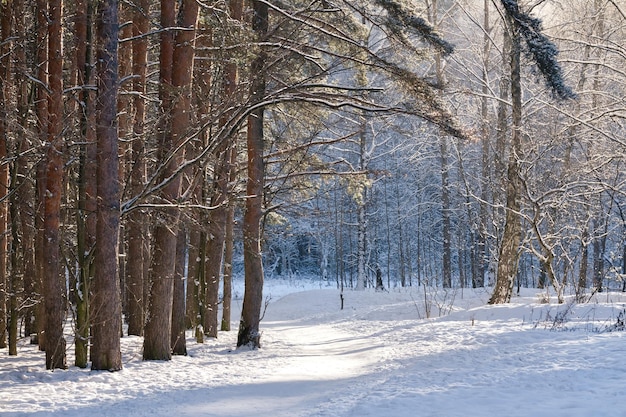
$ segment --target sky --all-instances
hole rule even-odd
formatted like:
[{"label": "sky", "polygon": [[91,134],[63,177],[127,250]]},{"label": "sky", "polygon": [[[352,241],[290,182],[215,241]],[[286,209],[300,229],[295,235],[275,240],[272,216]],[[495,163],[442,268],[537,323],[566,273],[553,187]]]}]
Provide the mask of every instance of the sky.
[{"label": "sky", "polygon": [[[316,283],[307,286],[297,282],[269,281],[264,293],[271,298],[262,325],[262,348],[257,350],[235,350],[237,322],[233,322],[234,331],[220,333],[218,339],[197,345],[188,332],[188,355],[163,362],[141,360],[141,337],[122,338],[124,370],[117,372],[96,372],[71,367],[65,371],[45,371],[43,354],[21,340],[18,357],[9,357],[6,351],[0,352],[0,416],[150,416],[291,417],[306,416],[481,417],[490,416],[575,417],[626,416],[626,363],[624,359],[625,333],[615,326],[621,313],[626,310],[626,294],[614,292],[600,294],[582,304],[574,304],[572,295],[564,305],[540,303],[546,297],[537,290],[524,290],[507,305],[487,306],[489,290],[433,290],[425,293],[421,288],[395,288],[388,291],[345,291],[345,308],[341,311],[339,290]],[[68,362],[74,360],[70,350]]]}]

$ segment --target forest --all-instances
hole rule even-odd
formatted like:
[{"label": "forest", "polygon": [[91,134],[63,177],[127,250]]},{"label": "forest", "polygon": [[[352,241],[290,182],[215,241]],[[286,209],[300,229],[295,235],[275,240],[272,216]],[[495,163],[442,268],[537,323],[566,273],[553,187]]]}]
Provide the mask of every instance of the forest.
[{"label": "forest", "polygon": [[[0,9],[0,348],[19,356],[17,340],[26,337],[44,353],[46,369],[67,369],[67,350],[73,349],[76,367],[115,371],[122,369],[120,334],[143,336],[143,360],[167,360],[187,352],[185,332],[193,329],[197,343],[231,329],[232,279],[239,277],[246,281],[236,346],[261,347],[260,322],[264,311],[263,281],[268,277],[312,277],[343,290],[404,288],[489,288],[491,304],[507,303],[519,288],[543,288],[561,303],[569,290],[581,301],[591,292],[626,291],[626,189],[623,165],[626,152],[626,3],[622,0],[316,0],[283,2],[275,0],[3,0]],[[68,346],[67,329],[71,329],[73,346]]]}]

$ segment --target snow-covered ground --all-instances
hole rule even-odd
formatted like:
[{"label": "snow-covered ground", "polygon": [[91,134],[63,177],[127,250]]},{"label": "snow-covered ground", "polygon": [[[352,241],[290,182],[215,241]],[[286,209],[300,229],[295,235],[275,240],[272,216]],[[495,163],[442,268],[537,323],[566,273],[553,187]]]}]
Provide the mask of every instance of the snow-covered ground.
[{"label": "snow-covered ground", "polygon": [[425,295],[421,289],[395,289],[384,293],[345,291],[345,308],[340,311],[340,293],[337,289],[306,286],[273,286],[270,281],[265,292],[273,294],[262,323],[262,350],[234,350],[237,322],[233,322],[234,331],[220,333],[219,338],[200,345],[188,339],[189,355],[166,362],[142,362],[140,337],[126,337],[122,340],[124,368],[121,372],[93,372],[72,367],[66,371],[45,371],[43,355],[22,341],[18,357],[8,357],[6,350],[0,353],[0,416],[151,416],[254,416],[289,417],[308,416],[447,417],[526,416],[575,417],[626,416],[626,333],[615,327],[626,308],[626,294],[604,293],[583,304],[541,304],[537,290],[526,290],[509,305],[487,307],[488,291],[438,291]]}]

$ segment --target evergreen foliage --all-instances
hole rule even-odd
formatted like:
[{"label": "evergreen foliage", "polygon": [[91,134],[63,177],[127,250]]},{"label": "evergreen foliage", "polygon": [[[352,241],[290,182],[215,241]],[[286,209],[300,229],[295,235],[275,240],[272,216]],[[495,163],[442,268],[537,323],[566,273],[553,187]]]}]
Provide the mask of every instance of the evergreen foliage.
[{"label": "evergreen foliage", "polygon": [[423,38],[428,43],[446,55],[451,54],[454,50],[453,45],[443,39],[437,34],[432,26],[422,18],[414,15],[397,1],[391,0],[376,0],[376,4],[385,9],[388,13],[386,26],[395,33],[400,33],[407,29],[411,29]]},{"label": "evergreen foliage", "polygon": [[557,60],[558,48],[542,32],[542,21],[520,11],[517,0],[501,0],[504,7],[526,41],[527,50],[527,54],[533,60],[544,77],[547,85],[553,92],[556,97],[560,99],[576,98],[576,94],[567,86],[563,78],[562,70]]}]

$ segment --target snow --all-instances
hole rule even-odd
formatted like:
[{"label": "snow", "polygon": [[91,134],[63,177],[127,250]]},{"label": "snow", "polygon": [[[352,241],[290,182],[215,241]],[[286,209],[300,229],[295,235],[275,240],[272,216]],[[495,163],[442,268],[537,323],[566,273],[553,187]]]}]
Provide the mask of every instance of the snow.
[{"label": "snow", "polygon": [[[623,405],[626,388],[625,333],[615,326],[626,307],[626,294],[613,292],[596,295],[586,303],[574,304],[571,295],[565,305],[541,303],[545,297],[536,290],[525,290],[508,305],[487,306],[488,290],[451,290],[393,289],[388,292],[345,291],[345,310],[340,310],[340,292],[332,288],[268,283],[265,291],[272,294],[262,325],[262,350],[235,350],[237,322],[231,332],[221,332],[218,339],[197,345],[188,333],[188,355],[167,362],[141,361],[141,337],[122,338],[124,369],[119,372],[94,372],[73,367],[66,371],[45,371],[43,354],[21,340],[18,357],[9,357],[4,350],[0,355],[0,416],[225,416],[269,416],[273,417],[326,416],[428,417],[543,416],[593,417],[626,415]],[[240,307],[240,300],[235,300],[233,308]]]}]

